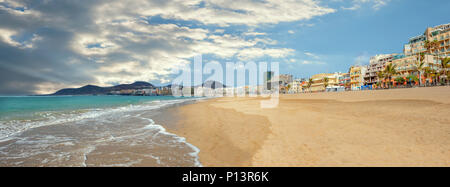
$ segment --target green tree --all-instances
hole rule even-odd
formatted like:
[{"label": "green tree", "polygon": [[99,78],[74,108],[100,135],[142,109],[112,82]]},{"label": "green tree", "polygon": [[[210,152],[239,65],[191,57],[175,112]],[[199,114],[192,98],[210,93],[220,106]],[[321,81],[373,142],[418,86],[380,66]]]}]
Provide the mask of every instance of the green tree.
[{"label": "green tree", "polygon": [[307,86],[308,90],[311,91],[310,89],[312,85],[313,81],[313,80],[311,77],[308,81]]},{"label": "green tree", "polygon": [[329,82],[329,78],[328,77],[324,77],[323,79],[325,91],[326,91],[327,86],[328,88]]},{"label": "green tree", "polygon": [[288,92],[291,88],[291,84],[288,84],[286,87]]},{"label": "green tree", "polygon": [[431,77],[432,77],[434,71],[429,67],[425,67],[427,68],[424,68],[424,72],[423,75],[425,78],[426,79],[427,79]]},{"label": "green tree", "polygon": [[392,77],[398,74],[397,70],[396,72],[397,65],[391,63],[387,65],[384,71],[384,74],[385,76],[388,80],[388,85],[389,89],[391,87],[391,83]]},{"label": "green tree", "polygon": [[381,86],[382,82],[382,81],[384,78],[384,73],[385,72],[381,71],[377,73],[377,79],[378,77],[377,86]]},{"label": "green tree", "polygon": [[417,76],[413,75],[409,75],[406,77],[407,81],[410,81],[413,86],[413,82],[419,81],[419,78]]},{"label": "green tree", "polygon": [[394,80],[400,85],[404,84],[405,81],[403,77],[398,77]]},{"label": "green tree", "polygon": [[450,59],[449,57],[444,57],[446,58],[441,58],[441,65],[442,71],[442,75],[444,75],[446,85],[447,83],[448,85],[448,73],[447,69],[450,64],[449,65]]}]

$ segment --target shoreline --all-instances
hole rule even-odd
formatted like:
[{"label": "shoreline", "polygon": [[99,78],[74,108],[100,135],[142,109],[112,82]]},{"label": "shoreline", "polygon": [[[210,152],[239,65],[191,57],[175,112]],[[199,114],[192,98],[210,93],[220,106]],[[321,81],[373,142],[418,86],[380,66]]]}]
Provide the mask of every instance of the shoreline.
[{"label": "shoreline", "polygon": [[70,116],[61,116],[61,118],[52,118],[43,122],[24,126],[29,128],[20,131],[16,131],[0,140],[0,146],[2,150],[0,154],[0,166],[6,166],[50,167],[54,166],[105,167],[120,166],[124,167],[137,166],[163,167],[178,166],[186,167],[193,166],[200,166],[197,155],[198,149],[183,138],[166,130],[178,119],[168,115],[175,108],[195,102],[197,100],[156,100],[149,102],[143,102],[142,104],[92,110],[85,113],[77,113]]},{"label": "shoreline", "polygon": [[[257,142],[265,140],[270,132],[270,128],[269,121],[261,116],[244,114],[231,109],[213,108],[208,103],[215,102],[222,98],[214,98],[203,102],[199,102],[192,104],[174,108],[175,112],[174,114],[183,120],[177,120],[175,128],[167,129],[172,133],[185,138],[187,142],[199,148],[200,163],[204,166],[217,166],[221,167],[242,166],[252,166],[252,158],[255,152],[262,147]],[[212,124],[217,128],[211,129],[206,125],[204,129],[201,124],[195,126],[198,119],[207,123],[214,123],[220,120],[220,123]],[[235,137],[232,135],[238,132],[249,134],[245,137]],[[228,128],[223,121],[234,125],[233,128]],[[185,118],[187,114],[192,116],[195,112],[195,118]],[[201,139],[193,139],[190,137],[201,137]],[[196,113],[199,109],[202,113]],[[203,146],[198,147],[199,143]],[[253,123],[248,123],[250,121]],[[248,143],[243,143],[245,141]]]},{"label": "shoreline", "polygon": [[258,104],[264,98],[217,98],[178,107],[174,108],[174,115],[179,116],[175,128],[169,128],[168,131],[186,138],[186,141],[200,149],[199,157],[202,166],[236,166],[240,167],[249,166],[329,166],[450,166],[450,118],[447,114],[450,110],[450,87],[439,87],[435,88],[420,88],[370,91],[331,93],[322,93],[291,95],[280,95],[280,103],[277,109],[261,109]]}]

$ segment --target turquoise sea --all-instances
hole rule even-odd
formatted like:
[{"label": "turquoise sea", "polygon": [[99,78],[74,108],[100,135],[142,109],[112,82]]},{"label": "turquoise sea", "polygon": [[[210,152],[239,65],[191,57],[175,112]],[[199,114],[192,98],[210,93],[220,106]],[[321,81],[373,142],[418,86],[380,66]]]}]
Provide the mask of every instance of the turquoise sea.
[{"label": "turquoise sea", "polygon": [[0,166],[115,166],[201,166],[198,159],[198,149],[183,138],[166,131],[167,124],[157,124],[153,119],[158,119],[162,116],[170,116],[165,108],[195,102],[206,98],[177,98],[170,96],[19,96],[15,97],[3,95],[0,99]]},{"label": "turquoise sea", "polygon": [[122,106],[143,104],[150,101],[173,100],[178,99],[171,96],[150,96],[146,97],[136,96],[14,96],[4,96],[0,98],[0,121],[9,120],[24,120],[28,119],[30,120],[40,118],[40,114],[43,112],[67,112],[90,109],[98,109]]}]

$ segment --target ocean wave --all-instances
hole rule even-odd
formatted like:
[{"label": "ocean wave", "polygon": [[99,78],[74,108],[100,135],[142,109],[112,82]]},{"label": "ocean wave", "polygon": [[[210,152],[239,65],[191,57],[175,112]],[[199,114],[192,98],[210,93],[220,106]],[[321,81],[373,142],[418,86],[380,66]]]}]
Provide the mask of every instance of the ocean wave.
[{"label": "ocean wave", "polygon": [[177,142],[185,144],[187,146],[193,150],[193,152],[189,153],[190,156],[196,159],[194,161],[194,166],[197,167],[202,167],[202,165],[199,160],[199,157],[200,149],[193,145],[187,142],[185,138],[183,137],[178,136],[178,135],[167,132],[165,128],[161,125],[156,124],[153,119],[137,116],[144,120],[147,120],[151,123],[145,127],[143,128],[155,129],[155,128],[159,129],[159,133],[175,138]]},{"label": "ocean wave", "polygon": [[101,116],[106,115],[117,113],[138,111],[151,110],[158,109],[167,106],[193,101],[203,100],[206,98],[190,98],[186,99],[162,100],[140,104],[132,105],[110,108],[96,108],[83,110],[65,111],[56,111],[40,112],[36,114],[41,118],[34,120],[20,120],[0,121],[0,142],[9,140],[9,138],[24,132],[30,129],[46,126],[61,124],[78,121],[82,120],[87,119],[97,118]]}]

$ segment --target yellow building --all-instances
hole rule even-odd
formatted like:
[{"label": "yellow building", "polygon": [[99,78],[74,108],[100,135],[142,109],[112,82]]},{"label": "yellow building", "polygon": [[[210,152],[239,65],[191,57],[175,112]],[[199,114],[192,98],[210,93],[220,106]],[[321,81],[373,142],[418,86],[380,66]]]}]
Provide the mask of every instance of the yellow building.
[{"label": "yellow building", "polygon": [[367,69],[367,67],[365,66],[352,66],[350,69],[350,73],[351,83],[350,81],[351,86],[351,90],[360,90],[362,85],[363,87],[364,85],[364,77],[366,73]]},{"label": "yellow building", "polygon": [[345,74],[339,73],[324,73],[320,74],[317,74],[312,76],[311,78],[313,81],[313,82],[310,89],[311,89],[312,92],[326,91],[324,79],[326,76],[328,79],[328,87],[337,86],[339,86],[340,81],[340,77],[344,75]]},{"label": "yellow building", "polygon": [[449,24],[445,24],[430,28],[427,28],[423,35],[421,35],[414,37],[410,38],[409,43],[404,46],[404,53],[406,56],[415,55],[419,53],[425,53],[428,51],[425,47],[425,41],[437,41],[439,42],[439,46],[437,49],[433,49],[430,53],[437,54],[442,57],[446,56],[450,56],[450,22]]},{"label": "yellow building", "polygon": [[[388,64],[392,64],[396,65],[396,71],[400,74],[397,76],[405,77],[412,74],[416,75],[417,73],[417,66],[418,64],[417,55],[413,56],[398,56],[393,60],[392,61],[387,63]],[[439,70],[439,61],[436,56],[430,55],[425,55],[424,62],[424,68],[427,67],[433,70]]]},{"label": "yellow building", "polygon": [[289,92],[292,93],[302,93],[303,91],[303,84],[301,84],[305,81],[298,79],[294,80],[293,80],[291,84],[290,82],[290,87],[291,85]]}]

